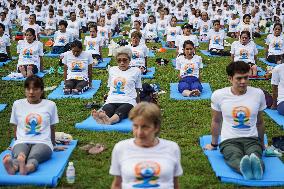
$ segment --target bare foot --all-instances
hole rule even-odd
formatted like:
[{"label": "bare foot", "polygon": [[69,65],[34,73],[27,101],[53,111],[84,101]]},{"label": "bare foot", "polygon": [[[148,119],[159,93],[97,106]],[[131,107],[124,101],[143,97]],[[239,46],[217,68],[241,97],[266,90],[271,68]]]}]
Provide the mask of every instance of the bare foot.
[{"label": "bare foot", "polygon": [[198,97],[199,95],[200,97],[200,91],[198,89],[194,89],[196,90],[193,90],[192,96]]},{"label": "bare foot", "polygon": [[104,124],[104,123],[103,119],[102,121],[103,113],[102,111],[98,111],[98,113],[97,117],[96,122],[100,124]]},{"label": "bare foot", "polygon": [[71,94],[71,90],[69,89],[65,89],[67,88],[63,89],[64,95],[70,95]]},{"label": "bare foot", "polygon": [[182,93],[182,95],[186,97],[190,97],[193,93],[193,91],[188,90],[184,90]]},{"label": "bare foot", "polygon": [[19,153],[17,159],[19,163],[19,171],[21,175],[27,175],[26,164],[25,166],[26,156],[22,153],[23,152]]},{"label": "bare foot", "polygon": [[12,159],[10,154],[6,154],[8,155],[5,155],[3,159],[3,163],[5,168],[8,173],[8,174],[13,175],[15,175],[15,171],[16,172],[13,166]]},{"label": "bare foot", "polygon": [[96,121],[98,124],[100,119],[99,116],[99,112],[94,109],[92,112],[92,116]]},{"label": "bare foot", "polygon": [[103,120],[104,124],[111,125],[112,124],[109,117],[106,115],[104,111],[103,110],[100,114],[100,118]]},{"label": "bare foot", "polygon": [[20,66],[19,69],[21,73],[23,76],[23,77],[27,77],[27,73],[24,66]]},{"label": "bare foot", "polygon": [[72,94],[77,95],[79,95],[79,91],[76,89],[72,89]]}]

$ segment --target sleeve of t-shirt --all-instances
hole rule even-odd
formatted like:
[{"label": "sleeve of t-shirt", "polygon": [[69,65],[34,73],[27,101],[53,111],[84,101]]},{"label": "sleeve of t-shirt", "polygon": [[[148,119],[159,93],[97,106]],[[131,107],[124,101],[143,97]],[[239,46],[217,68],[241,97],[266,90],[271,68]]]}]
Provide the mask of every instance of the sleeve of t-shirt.
[{"label": "sleeve of t-shirt", "polygon": [[215,93],[214,91],[211,97],[211,108],[215,110],[215,111],[219,111],[220,113],[221,109],[220,104],[218,96],[218,94],[215,90]]},{"label": "sleeve of t-shirt", "polygon": [[176,38],[175,42],[175,46],[178,47],[179,47],[180,41],[180,36],[179,34]]},{"label": "sleeve of t-shirt", "polygon": [[17,54],[20,54],[21,46],[21,42],[22,44],[21,39],[19,42],[18,40],[17,49]]},{"label": "sleeve of t-shirt", "polygon": [[87,41],[85,36],[84,43],[85,47],[87,45]]},{"label": "sleeve of t-shirt", "polygon": [[256,44],[254,44],[254,55],[257,55],[258,54],[258,50],[257,49]]},{"label": "sleeve of t-shirt", "polygon": [[67,55],[66,57],[67,52],[65,53],[63,53],[62,56],[63,56],[62,63],[66,65],[67,65]]},{"label": "sleeve of t-shirt", "polygon": [[108,78],[107,87],[110,88],[111,86],[111,76],[112,68],[109,69],[109,74]]},{"label": "sleeve of t-shirt", "polygon": [[181,69],[181,58],[179,56],[176,60],[176,69],[179,70]]},{"label": "sleeve of t-shirt", "polygon": [[137,89],[141,89],[142,87],[141,74],[140,68],[137,72],[137,77],[135,83],[135,88]]},{"label": "sleeve of t-shirt", "polygon": [[174,173],[174,177],[177,177],[182,175],[183,174],[183,170],[181,164],[181,154],[179,146],[176,144],[175,145],[175,149],[176,147],[175,153],[176,159],[177,161],[175,167]]},{"label": "sleeve of t-shirt", "polygon": [[11,46],[10,38],[9,37],[5,38],[7,39],[6,44],[6,46]]},{"label": "sleeve of t-shirt", "polygon": [[119,146],[116,144],[113,149],[112,154],[111,160],[111,164],[109,172],[112,175],[117,176],[121,176],[121,167],[119,161],[120,163],[119,156],[120,158],[120,153]]},{"label": "sleeve of t-shirt", "polygon": [[54,125],[60,122],[59,121],[57,110],[57,107],[55,103],[53,103],[51,109],[51,113],[50,111],[51,115],[50,117],[51,121],[50,119],[50,125]]},{"label": "sleeve of t-shirt", "polygon": [[197,36],[195,36],[194,44],[196,48],[197,47],[199,46],[199,42]]},{"label": "sleeve of t-shirt", "polygon": [[237,44],[233,42],[231,46],[230,54],[231,52],[231,54],[235,54],[235,44]]},{"label": "sleeve of t-shirt", "polygon": [[202,58],[200,57],[198,58],[199,68],[203,68],[204,66],[202,60]]},{"label": "sleeve of t-shirt", "polygon": [[91,54],[88,54],[88,65],[92,64],[93,62],[93,58]]},{"label": "sleeve of t-shirt", "polygon": [[260,96],[261,94],[260,98],[260,102],[259,111],[264,111],[262,110],[266,109],[267,105],[266,106],[266,101],[264,93],[261,89],[260,91]]},{"label": "sleeve of t-shirt", "polygon": [[10,119],[10,123],[16,125],[18,124],[18,122],[16,114],[16,102],[14,102],[12,108],[11,116]]},{"label": "sleeve of t-shirt", "polygon": [[266,41],[265,39],[265,44],[268,45],[270,44],[271,37],[270,39],[271,35],[270,33],[267,37]]},{"label": "sleeve of t-shirt", "polygon": [[277,66],[272,70],[272,74],[271,83],[273,85],[279,85],[280,81],[280,76],[278,72],[278,66]]},{"label": "sleeve of t-shirt", "polygon": [[44,55],[43,48],[43,43],[41,42],[39,42],[39,56],[43,56]]}]

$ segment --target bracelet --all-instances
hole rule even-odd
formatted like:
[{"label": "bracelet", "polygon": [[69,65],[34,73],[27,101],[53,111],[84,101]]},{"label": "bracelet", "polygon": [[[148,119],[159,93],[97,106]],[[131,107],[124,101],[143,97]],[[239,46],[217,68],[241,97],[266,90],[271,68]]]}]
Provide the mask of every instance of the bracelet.
[{"label": "bracelet", "polygon": [[214,146],[212,147],[217,148],[218,146],[218,144],[213,144],[211,141],[211,146]]}]

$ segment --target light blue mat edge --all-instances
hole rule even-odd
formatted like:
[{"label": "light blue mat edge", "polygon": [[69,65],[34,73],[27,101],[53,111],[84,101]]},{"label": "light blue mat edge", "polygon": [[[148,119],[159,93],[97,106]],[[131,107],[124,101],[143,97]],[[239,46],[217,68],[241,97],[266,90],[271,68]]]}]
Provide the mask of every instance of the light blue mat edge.
[{"label": "light blue mat edge", "polygon": [[281,127],[282,127],[283,130],[284,128],[284,116],[280,115],[277,111],[278,110],[265,109],[264,111],[270,119],[271,119],[275,122]]}]

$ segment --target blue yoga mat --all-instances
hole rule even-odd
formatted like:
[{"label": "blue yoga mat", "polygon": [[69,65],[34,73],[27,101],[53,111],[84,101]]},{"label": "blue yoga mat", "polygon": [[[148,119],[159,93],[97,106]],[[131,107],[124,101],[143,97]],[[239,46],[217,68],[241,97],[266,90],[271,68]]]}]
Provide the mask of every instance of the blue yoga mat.
[{"label": "blue yoga mat", "polygon": [[276,66],[278,65],[276,63],[272,63],[268,62],[265,58],[259,58],[259,60],[266,64],[266,65],[275,67]]},{"label": "blue yoga mat", "polygon": [[54,35],[44,35],[40,34],[40,36],[39,34],[40,38],[54,38]]},{"label": "blue yoga mat", "polygon": [[[2,77],[2,80],[7,81],[22,81],[26,80],[26,78],[22,78],[18,79],[7,77],[9,76],[4,76],[6,77]],[[48,73],[46,72],[40,72],[36,74],[34,74],[42,78],[42,77],[46,76],[44,75]]]},{"label": "blue yoga mat", "polygon": [[92,67],[95,68],[102,69],[107,67],[109,64],[111,60],[111,58],[103,58],[103,62],[100,63]]},{"label": "blue yoga mat", "polygon": [[117,34],[113,35],[115,36],[111,36],[112,39],[117,38],[123,37],[123,35]]},{"label": "blue yoga mat", "polygon": [[183,94],[179,93],[178,88],[178,83],[171,83],[170,86],[170,98],[177,100],[194,100],[209,99],[211,98],[212,92],[211,88],[209,84],[210,83],[202,83],[203,90],[200,96],[198,97],[185,97],[181,95]]},{"label": "blue yoga mat", "polygon": [[64,95],[63,89],[64,87],[64,81],[62,81],[60,85],[52,92],[48,95],[48,99],[55,99],[72,98],[87,99],[91,99],[96,93],[100,87],[101,83],[101,80],[93,80],[92,83],[92,88],[79,95]]},{"label": "blue yoga mat", "polygon": [[182,25],[186,23],[185,21],[180,21],[176,23],[180,25],[181,23]]},{"label": "blue yoga mat", "polygon": [[265,48],[261,46],[257,44],[256,44],[256,48],[259,50],[263,50]]},{"label": "blue yoga mat", "polygon": [[148,57],[155,57],[155,54],[153,50],[149,50],[147,56]]},{"label": "blue yoga mat", "polygon": [[60,56],[60,54],[53,54],[50,52],[47,53],[46,54],[45,52],[44,57],[49,57],[56,58]]},{"label": "blue yoga mat", "polygon": [[4,110],[6,108],[7,104],[0,104],[0,112]]},{"label": "blue yoga mat", "polygon": [[170,48],[165,45],[168,44],[164,41],[161,42],[163,48],[167,49],[168,50],[176,50],[176,48]]},{"label": "blue yoga mat", "polygon": [[210,41],[208,40],[202,40],[204,41],[199,40],[199,43],[208,43]]},{"label": "blue yoga mat", "polygon": [[80,129],[96,131],[108,131],[106,132],[114,131],[127,133],[125,132],[131,132],[132,130],[132,122],[128,119],[124,119],[120,122],[112,125],[107,125],[99,124],[94,120],[92,116],[91,116],[87,118],[87,119],[80,123],[76,123],[75,128]]},{"label": "blue yoga mat", "polygon": [[[65,166],[67,165],[69,157],[70,157],[77,144],[77,140],[73,140],[70,144],[71,145],[66,145],[67,149],[64,151],[57,152],[53,152],[51,159],[43,163],[39,164],[38,168],[35,172],[28,175],[24,176],[18,174],[16,175],[9,175],[6,171],[2,162],[0,164],[0,185],[26,185],[47,186],[56,187],[60,178],[61,178],[63,173],[64,173]],[[0,159],[2,160],[4,156],[9,153],[11,153],[11,151],[10,150],[6,150],[0,154]]]},{"label": "blue yoga mat", "polygon": [[142,73],[142,79],[153,79],[154,77],[155,71],[155,67],[151,67],[146,69],[148,70],[146,74],[147,75],[143,75]]},{"label": "blue yoga mat", "polygon": [[281,127],[284,129],[284,116],[280,115],[277,110],[265,109],[264,112],[273,120]]},{"label": "blue yoga mat", "polygon": [[201,53],[207,56],[212,57],[222,57],[218,55],[211,55],[209,51],[205,50],[200,50]]},{"label": "blue yoga mat", "polygon": [[[218,148],[218,150],[211,151],[207,150],[203,150],[208,159],[210,163],[212,168],[216,175],[221,181],[221,182],[230,183],[234,183],[239,185],[252,186],[258,187],[260,186],[264,187],[273,186],[277,186],[284,185],[284,179],[283,175],[284,171],[284,165],[281,160],[277,157],[263,157],[263,160],[266,168],[264,172],[263,179],[264,180],[244,180],[242,175],[239,174],[232,170],[225,162],[223,157]],[[200,137],[200,146],[203,148],[206,144],[210,144],[211,142],[211,135],[207,135]],[[267,144],[267,139],[265,139],[265,143]]]},{"label": "blue yoga mat", "polygon": [[6,65],[12,61],[13,60],[8,60],[5,62],[0,62],[0,67],[4,66],[5,65]]}]

